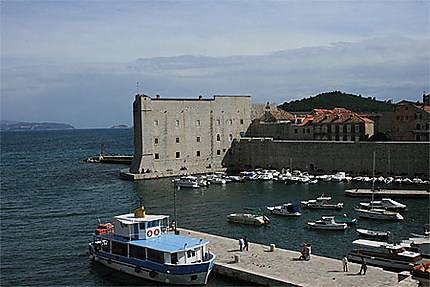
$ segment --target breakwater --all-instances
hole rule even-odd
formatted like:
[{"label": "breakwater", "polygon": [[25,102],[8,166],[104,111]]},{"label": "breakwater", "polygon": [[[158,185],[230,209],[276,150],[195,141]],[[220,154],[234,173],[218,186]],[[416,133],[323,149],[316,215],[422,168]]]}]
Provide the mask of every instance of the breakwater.
[{"label": "breakwater", "polygon": [[297,141],[275,140],[271,138],[241,138],[233,142],[230,153],[223,160],[224,166],[232,170],[254,169],[259,167],[280,169],[285,168],[291,168],[314,172],[326,172],[345,171],[351,174],[372,174],[372,153],[376,152],[375,170],[377,175],[395,175],[412,177],[417,176],[430,178],[430,142],[345,142],[323,141]]}]

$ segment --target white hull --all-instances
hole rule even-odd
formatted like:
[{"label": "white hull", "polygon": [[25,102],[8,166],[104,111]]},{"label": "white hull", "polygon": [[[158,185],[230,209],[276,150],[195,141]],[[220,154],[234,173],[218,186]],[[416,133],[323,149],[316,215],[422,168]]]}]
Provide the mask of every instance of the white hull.
[{"label": "white hull", "polygon": [[172,284],[177,285],[203,285],[207,283],[208,278],[210,271],[191,274],[183,274],[179,275],[175,274],[170,274],[158,272],[148,269],[136,267],[136,265],[129,263],[113,259],[103,257],[95,255],[90,256],[95,261],[115,270],[129,274],[135,276],[148,280],[164,283]]},{"label": "white hull", "polygon": [[356,254],[350,252],[347,257],[349,261],[359,263],[363,262],[362,261],[361,257],[364,257],[366,261],[367,264],[374,266],[381,267],[389,269],[402,270],[412,270],[414,263],[384,258],[380,258],[368,255]]},{"label": "white hull", "polygon": [[297,217],[302,215],[302,214],[298,212],[290,213],[292,212],[283,211],[275,209],[271,210],[270,210],[272,214],[284,216],[293,217]]},{"label": "white hull", "polygon": [[371,210],[357,209],[354,210],[359,213],[359,217],[372,219],[391,220],[403,220],[404,218],[403,216],[398,213],[392,212],[375,212]]},{"label": "white hull", "polygon": [[344,230],[348,227],[347,226],[346,224],[332,225],[322,225],[316,224],[313,222],[307,222],[308,226],[313,229],[326,230]]}]

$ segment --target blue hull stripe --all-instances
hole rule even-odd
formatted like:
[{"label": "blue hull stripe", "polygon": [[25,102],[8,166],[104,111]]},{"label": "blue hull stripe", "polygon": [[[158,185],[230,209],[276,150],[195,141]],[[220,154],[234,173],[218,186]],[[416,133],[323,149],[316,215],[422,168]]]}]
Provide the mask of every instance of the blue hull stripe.
[{"label": "blue hull stripe", "polygon": [[212,269],[213,265],[213,260],[202,263],[201,264],[181,266],[176,266],[174,265],[168,266],[150,261],[146,261],[115,255],[109,253],[103,252],[95,252],[95,255],[105,259],[105,260],[110,259],[115,262],[119,264],[130,266],[139,266],[143,269],[149,271],[155,271],[161,273],[180,275],[187,274],[194,274],[203,272],[207,272]]}]

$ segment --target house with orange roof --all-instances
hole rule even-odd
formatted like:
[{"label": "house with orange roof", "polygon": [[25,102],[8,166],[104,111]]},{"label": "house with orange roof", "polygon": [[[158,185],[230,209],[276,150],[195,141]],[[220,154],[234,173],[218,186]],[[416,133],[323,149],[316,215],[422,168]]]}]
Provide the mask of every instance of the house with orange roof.
[{"label": "house with orange roof", "polygon": [[391,134],[391,139],[395,141],[430,141],[430,94],[423,94],[423,103],[418,102],[404,101],[397,103],[393,106],[392,121],[393,128]]}]

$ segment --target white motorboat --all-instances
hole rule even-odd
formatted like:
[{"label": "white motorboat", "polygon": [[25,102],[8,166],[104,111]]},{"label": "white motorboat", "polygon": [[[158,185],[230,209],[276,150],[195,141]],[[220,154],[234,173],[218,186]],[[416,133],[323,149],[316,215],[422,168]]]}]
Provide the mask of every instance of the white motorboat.
[{"label": "white motorboat", "polygon": [[198,180],[197,177],[191,176],[184,176],[182,177],[173,181],[176,187],[181,188],[199,188]]},{"label": "white motorboat", "polygon": [[384,209],[363,209],[357,208],[354,210],[358,213],[359,217],[371,219],[392,220],[403,220],[404,218],[400,213],[392,211],[388,211]]},{"label": "white motorboat", "polygon": [[309,227],[314,229],[329,230],[344,230],[349,226],[345,223],[336,223],[335,220],[334,216],[323,216],[321,219],[314,222],[307,222],[307,223]]},{"label": "white motorboat", "polygon": [[247,213],[233,213],[229,215],[227,220],[230,222],[247,224],[252,225],[256,225],[260,226],[262,225],[269,224],[271,220],[267,217],[262,215],[251,214]]},{"label": "white motorboat", "polygon": [[267,209],[268,210],[273,214],[285,216],[290,216],[294,217],[301,216],[301,213],[299,212],[299,208],[297,204],[287,203],[288,204],[284,204],[277,206],[269,207],[266,207]]},{"label": "white motorboat", "polygon": [[93,260],[107,267],[145,279],[163,283],[168,283],[176,285],[199,285],[206,284],[214,263],[215,256],[208,251],[208,241],[175,234],[168,232],[169,217],[165,215],[146,215],[142,206],[133,213],[121,215],[114,217],[114,224],[100,224],[88,246],[90,255]]},{"label": "white motorboat", "polygon": [[389,237],[390,233],[389,231],[376,231],[364,229],[356,229],[356,232],[361,236],[368,237],[381,238],[385,238]]},{"label": "white motorboat", "polygon": [[305,206],[306,207],[316,209],[342,209],[343,207],[343,203],[330,203],[327,201],[331,200],[331,197],[326,196],[322,195],[316,199],[313,199],[305,201],[301,201],[301,204]]},{"label": "white motorboat", "polygon": [[414,266],[419,264],[421,262],[422,258],[420,254],[415,252],[406,251],[404,247],[400,245],[396,245],[377,241],[360,239],[353,241],[353,244],[365,248],[358,248],[349,252],[347,256],[348,260],[352,262],[361,263],[363,257],[366,260],[367,264],[394,270],[412,270]]},{"label": "white motorboat", "polygon": [[368,202],[360,202],[360,207],[368,209],[372,208],[383,209],[394,211],[399,210],[405,210],[407,207],[407,205],[401,203],[396,201],[389,198],[383,198],[380,200],[376,200]]}]

